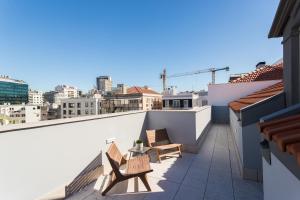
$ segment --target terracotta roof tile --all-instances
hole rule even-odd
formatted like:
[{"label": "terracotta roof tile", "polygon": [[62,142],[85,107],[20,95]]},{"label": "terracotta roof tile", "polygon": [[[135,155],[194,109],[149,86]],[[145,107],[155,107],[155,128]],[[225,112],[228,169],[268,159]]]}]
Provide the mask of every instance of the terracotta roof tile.
[{"label": "terracotta roof tile", "polygon": [[295,143],[287,145],[287,151],[288,153],[293,155],[297,155],[298,152],[300,152],[300,141],[299,143]]},{"label": "terracotta roof tile", "polygon": [[247,74],[243,75],[242,76],[242,77],[229,81],[232,83],[250,82],[257,81],[276,80],[284,79],[283,78],[283,63],[278,63],[280,64],[271,65],[267,65]]},{"label": "terracotta roof tile", "polygon": [[155,91],[148,88],[142,87],[134,86],[132,87],[127,89],[127,94],[160,94]]},{"label": "terracotta roof tile", "polygon": [[242,98],[231,102],[229,103],[229,107],[236,112],[240,112],[241,109],[245,107],[256,103],[260,101],[262,101],[268,98],[278,94],[282,92],[284,87],[283,84],[283,82],[280,82],[261,90]]},{"label": "terracotta roof tile", "polygon": [[294,156],[295,156],[296,159],[300,167],[300,114],[296,114],[291,116],[278,119],[267,122],[265,122],[259,123],[259,127],[261,131],[265,138],[276,143],[278,147],[282,152],[286,152]]}]

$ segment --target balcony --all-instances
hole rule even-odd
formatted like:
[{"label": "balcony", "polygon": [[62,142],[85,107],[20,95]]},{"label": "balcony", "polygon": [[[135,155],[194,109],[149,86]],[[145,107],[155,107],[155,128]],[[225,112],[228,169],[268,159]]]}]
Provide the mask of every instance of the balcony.
[{"label": "balcony", "polygon": [[48,121],[31,124],[7,126],[0,129],[0,155],[1,159],[0,172],[0,194],[3,199],[58,199],[64,192],[64,186],[69,184],[95,157],[100,156],[104,169],[104,175],[109,171],[109,165],[104,153],[108,147],[105,141],[110,138],[116,138],[116,142],[123,153],[126,153],[136,139],[140,138],[145,139],[145,129],[167,128],[172,141],[183,144],[184,151],[183,158],[168,158],[159,163],[152,159],[151,166],[154,170],[148,177],[152,192],[147,192],[142,183],[136,179],[129,180],[115,186],[104,198],[99,192],[105,181],[105,176],[101,176],[97,181],[93,182],[86,187],[70,196],[70,200],[84,199],[88,200],[115,199],[161,199],[165,200],[196,199],[263,199],[262,185],[256,182],[246,181],[241,178],[231,131],[228,125],[216,124],[211,124],[211,109],[208,105],[197,110],[187,111],[140,111]]}]

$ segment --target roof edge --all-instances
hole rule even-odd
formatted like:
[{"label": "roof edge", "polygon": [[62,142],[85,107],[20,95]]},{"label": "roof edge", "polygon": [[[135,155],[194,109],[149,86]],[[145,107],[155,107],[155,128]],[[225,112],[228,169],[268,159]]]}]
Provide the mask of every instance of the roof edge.
[{"label": "roof edge", "polygon": [[296,2],[296,0],[280,0],[279,6],[278,7],[273,21],[268,35],[268,38],[272,38],[281,37],[283,36],[283,30],[287,21],[288,21],[290,14]]},{"label": "roof edge", "polygon": [[253,107],[254,107],[261,104],[269,101],[272,100],[272,99],[284,94],[284,91],[283,91],[279,92],[279,93],[266,98],[254,103],[240,109],[240,112],[244,112],[252,108]]}]

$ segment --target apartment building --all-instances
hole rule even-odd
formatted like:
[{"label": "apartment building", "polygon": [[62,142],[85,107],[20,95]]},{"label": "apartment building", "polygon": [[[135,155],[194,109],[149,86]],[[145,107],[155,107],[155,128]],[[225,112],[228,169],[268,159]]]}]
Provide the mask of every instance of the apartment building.
[{"label": "apartment building", "polygon": [[40,106],[32,105],[27,105],[23,104],[19,105],[11,105],[8,104],[4,105],[0,105],[0,125],[16,124],[33,122],[37,122],[41,120],[41,108]]},{"label": "apartment building", "polygon": [[184,109],[184,110],[197,108],[207,104],[207,92],[203,91],[197,92],[183,92],[177,93],[176,88],[177,87],[171,86],[164,91],[164,94],[162,98],[162,106],[164,110],[179,110]]},{"label": "apartment building", "polygon": [[74,98],[62,99],[61,102],[61,118],[70,118],[84,116],[92,115],[96,115],[100,114],[101,108],[101,98],[93,97],[80,97],[78,98]]},{"label": "apartment building", "polygon": [[133,86],[135,87],[128,88],[125,93],[121,94],[121,93],[106,95],[102,101],[102,105],[101,112],[103,113],[107,113],[122,112],[136,110],[145,110],[162,109],[162,95],[158,93],[146,86],[145,87],[141,87]]},{"label": "apartment building", "polygon": [[183,109],[192,109],[198,107],[202,106],[201,105],[199,101],[199,95],[196,94],[191,92],[184,92],[173,95],[164,95],[162,99],[163,99],[163,109],[176,109],[174,110]]},{"label": "apartment building", "polygon": [[4,103],[15,104],[28,103],[28,83],[27,85],[24,81],[20,80],[13,79],[7,76],[0,76],[0,104],[6,104]]},{"label": "apartment building", "polygon": [[111,92],[112,90],[112,80],[110,76],[100,76],[96,78],[97,89],[100,91],[101,91],[102,94],[106,94],[107,92]]},{"label": "apartment building", "polygon": [[80,91],[79,92],[78,88],[72,86],[66,85],[59,85],[55,87],[55,91],[59,93],[61,93],[64,95],[62,96],[67,96],[67,98],[75,98],[79,97]]},{"label": "apartment building", "polygon": [[33,90],[30,89],[28,93],[28,104],[33,105],[43,105],[43,93],[39,91]]}]

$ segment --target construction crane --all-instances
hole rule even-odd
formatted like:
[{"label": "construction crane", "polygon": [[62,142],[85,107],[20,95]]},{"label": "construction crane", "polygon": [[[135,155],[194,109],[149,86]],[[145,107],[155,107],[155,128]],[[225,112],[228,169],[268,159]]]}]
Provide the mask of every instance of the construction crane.
[{"label": "construction crane", "polygon": [[211,72],[212,76],[212,80],[211,84],[215,84],[215,75],[217,71],[223,71],[221,70],[229,71],[229,66],[222,68],[211,68],[200,70],[189,72],[175,74],[167,76],[166,69],[163,70],[163,73],[160,74],[160,78],[163,82],[163,91],[165,91],[167,87],[166,84],[167,79],[172,78],[180,77],[185,76],[189,76],[198,74],[202,73],[206,73]]}]

